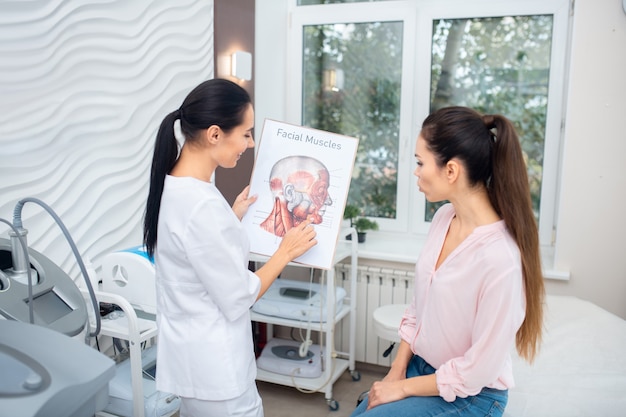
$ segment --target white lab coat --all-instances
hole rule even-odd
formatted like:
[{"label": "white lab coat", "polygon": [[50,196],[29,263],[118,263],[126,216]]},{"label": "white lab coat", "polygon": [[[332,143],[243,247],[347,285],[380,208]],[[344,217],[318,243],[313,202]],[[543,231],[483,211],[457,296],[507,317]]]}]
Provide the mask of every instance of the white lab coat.
[{"label": "white lab coat", "polygon": [[260,278],[248,270],[249,242],[241,223],[215,185],[192,178],[167,176],[161,201],[155,257],[157,294],[157,321],[159,332],[157,348],[157,390],[202,400],[225,400],[239,396],[255,382],[256,370],[249,309],[255,301],[260,289]]}]

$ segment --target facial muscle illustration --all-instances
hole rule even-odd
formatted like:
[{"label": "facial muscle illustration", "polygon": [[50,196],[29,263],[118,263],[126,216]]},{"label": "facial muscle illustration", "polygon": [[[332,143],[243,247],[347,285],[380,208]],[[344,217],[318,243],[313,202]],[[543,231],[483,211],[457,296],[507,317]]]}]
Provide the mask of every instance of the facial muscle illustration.
[{"label": "facial muscle illustration", "polygon": [[260,225],[263,229],[281,238],[288,230],[309,218],[313,224],[321,224],[327,206],[333,203],[328,193],[329,183],[329,174],[327,169],[319,160],[305,156],[290,156],[277,161],[270,172],[270,187],[274,201],[271,213]]}]

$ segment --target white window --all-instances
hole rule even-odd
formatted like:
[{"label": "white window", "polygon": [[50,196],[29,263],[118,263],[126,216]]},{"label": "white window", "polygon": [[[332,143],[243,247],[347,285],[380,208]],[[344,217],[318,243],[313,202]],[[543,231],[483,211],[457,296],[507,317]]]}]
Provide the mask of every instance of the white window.
[{"label": "white window", "polygon": [[518,129],[527,161],[531,188],[542,244],[551,245],[555,223],[559,151],[563,110],[569,10],[569,0],[516,1],[512,0],[488,0],[478,1],[439,0],[435,1],[395,1],[312,5],[298,6],[295,1],[290,8],[291,25],[288,40],[288,60],[287,115],[289,120],[305,125],[360,138],[360,142],[348,202],[362,208],[365,215],[376,219],[383,231],[422,233],[427,231],[435,206],[428,204],[415,185],[413,149],[422,120],[433,110],[450,105],[465,105],[486,113],[500,113],[510,118]]}]

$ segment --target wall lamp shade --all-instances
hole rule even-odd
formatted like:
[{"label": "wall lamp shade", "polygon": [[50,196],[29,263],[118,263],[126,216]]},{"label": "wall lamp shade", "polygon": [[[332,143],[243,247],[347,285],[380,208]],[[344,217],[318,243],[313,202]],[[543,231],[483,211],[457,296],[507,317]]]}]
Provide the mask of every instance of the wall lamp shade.
[{"label": "wall lamp shade", "polygon": [[337,92],[343,89],[344,85],[344,73],[342,69],[327,69],[323,71],[322,78],[322,85],[324,90],[327,91]]},{"label": "wall lamp shade", "polygon": [[251,80],[252,72],[252,56],[250,53],[242,51],[236,51],[231,56],[231,75],[241,80]]}]

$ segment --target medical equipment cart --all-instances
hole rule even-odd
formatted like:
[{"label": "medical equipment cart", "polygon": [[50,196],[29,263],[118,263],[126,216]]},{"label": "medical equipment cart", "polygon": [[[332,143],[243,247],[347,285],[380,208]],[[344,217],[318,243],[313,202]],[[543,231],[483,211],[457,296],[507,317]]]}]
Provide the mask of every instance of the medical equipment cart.
[{"label": "medical equipment cart", "polygon": [[[267,336],[268,342],[273,336],[273,324],[287,327],[320,331],[325,337],[320,334],[320,339],[324,339],[322,356],[324,366],[321,376],[314,378],[300,377],[275,373],[262,369],[258,369],[256,380],[294,387],[313,392],[324,392],[326,401],[331,411],[337,411],[340,405],[333,397],[333,383],[348,369],[354,381],[360,380],[360,374],[355,369],[356,298],[356,277],[358,253],[357,232],[353,227],[340,231],[340,237],[351,235],[351,241],[340,238],[336,246],[333,265],[326,273],[326,300],[334,300],[336,284],[334,266],[348,257],[351,259],[351,270],[349,291],[340,309],[336,312],[334,302],[326,302],[327,313],[325,322],[315,323],[315,328],[311,327],[311,321],[297,320],[261,314],[251,311],[251,317],[253,321],[267,324]],[[349,352],[335,352],[335,325],[343,320],[349,320]],[[252,253],[251,261],[262,263],[269,258]],[[290,262],[291,266],[310,267]]]},{"label": "medical equipment cart", "polygon": [[[101,335],[129,341],[129,349],[130,371],[133,403],[132,405],[134,417],[144,417],[145,413],[144,404],[143,370],[141,356],[142,344],[148,341],[152,341],[157,335],[156,321],[149,320],[138,317],[136,311],[126,299],[116,294],[100,291],[96,291],[96,296],[99,302],[104,303],[114,304],[120,307],[124,313],[124,316],[113,320],[102,320]],[[104,411],[96,414],[98,417],[103,416],[110,416],[112,415]]]}]

